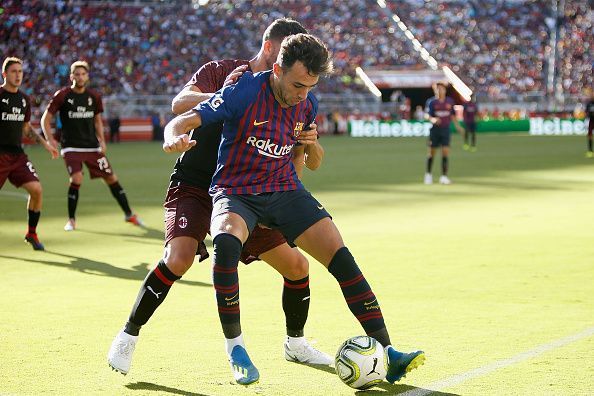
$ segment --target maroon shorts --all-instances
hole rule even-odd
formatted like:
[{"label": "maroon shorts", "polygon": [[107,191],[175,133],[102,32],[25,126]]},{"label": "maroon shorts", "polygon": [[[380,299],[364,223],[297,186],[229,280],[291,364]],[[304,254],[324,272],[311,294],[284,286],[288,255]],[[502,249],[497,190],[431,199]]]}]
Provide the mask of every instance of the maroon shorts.
[{"label": "maroon shorts", "polygon": [[[165,245],[176,237],[185,236],[193,238],[198,241],[203,241],[209,231],[212,209],[212,200],[207,191],[203,189],[182,184],[169,186],[164,204],[165,212]],[[256,227],[244,245],[240,260],[247,264],[258,259],[259,255],[287,242],[279,231]]]},{"label": "maroon shorts", "polygon": [[0,188],[2,187],[7,179],[17,188],[28,182],[39,181],[36,171],[32,164],[28,159],[27,155],[23,153],[14,154],[10,153],[0,153]]},{"label": "maroon shorts", "polygon": [[98,178],[105,178],[113,175],[113,171],[107,158],[103,153],[95,152],[80,152],[70,151],[63,154],[69,176],[78,172],[82,172],[83,164],[84,163],[89,171],[91,179]]}]

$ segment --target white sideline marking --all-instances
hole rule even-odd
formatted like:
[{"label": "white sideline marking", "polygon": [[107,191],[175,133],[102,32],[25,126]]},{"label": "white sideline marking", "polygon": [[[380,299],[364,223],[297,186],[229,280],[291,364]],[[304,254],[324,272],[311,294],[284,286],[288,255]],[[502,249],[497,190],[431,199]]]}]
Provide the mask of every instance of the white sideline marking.
[{"label": "white sideline marking", "polygon": [[488,374],[492,372],[535,357],[546,352],[553,350],[594,335],[594,326],[579,333],[562,338],[539,346],[506,359],[499,360],[481,367],[431,383],[425,386],[427,389],[415,389],[399,394],[402,396],[424,396],[448,388],[466,381],[470,379]]},{"label": "white sideline marking", "polygon": [[20,192],[4,191],[0,191],[0,195],[4,195],[5,196],[21,198],[22,199],[27,200],[29,196],[28,194],[18,193]]}]

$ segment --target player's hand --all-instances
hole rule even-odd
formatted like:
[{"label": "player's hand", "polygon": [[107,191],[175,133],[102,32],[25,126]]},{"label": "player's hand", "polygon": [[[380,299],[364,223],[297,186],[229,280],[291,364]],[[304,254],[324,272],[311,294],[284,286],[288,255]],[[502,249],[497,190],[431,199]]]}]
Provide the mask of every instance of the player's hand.
[{"label": "player's hand", "polygon": [[189,135],[183,134],[184,135],[175,136],[171,139],[164,142],[163,145],[163,150],[167,153],[179,152],[181,153],[187,151],[196,145],[196,141],[190,139]]},{"label": "player's hand", "polygon": [[99,142],[101,151],[104,155],[106,152],[106,145],[105,141],[102,140]]},{"label": "player's hand", "polygon": [[248,69],[248,65],[241,65],[234,69],[226,78],[224,82],[223,87],[225,87],[236,83],[237,81],[243,74]]},{"label": "player's hand", "polygon": [[441,118],[436,117],[434,118],[433,119],[433,124],[437,126],[439,126],[441,123]]},{"label": "player's hand", "polygon": [[49,143],[44,141],[44,147],[50,154],[52,159],[55,159],[59,157],[59,153],[56,147],[53,146]]},{"label": "player's hand", "polygon": [[307,130],[305,130],[301,131],[301,132],[297,138],[298,142],[304,145],[309,145],[317,143],[318,137],[317,124],[310,124]]}]

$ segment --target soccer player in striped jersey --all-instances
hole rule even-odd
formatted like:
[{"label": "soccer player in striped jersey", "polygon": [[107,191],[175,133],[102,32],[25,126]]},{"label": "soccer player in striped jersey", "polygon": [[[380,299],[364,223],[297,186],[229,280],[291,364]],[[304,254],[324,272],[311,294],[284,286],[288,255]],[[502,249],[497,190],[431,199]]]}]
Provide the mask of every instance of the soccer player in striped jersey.
[{"label": "soccer player in striped jersey", "polygon": [[587,103],[585,108],[586,112],[586,115],[589,119],[588,123],[587,140],[588,149],[586,153],[586,158],[590,158],[594,157],[593,144],[594,117],[594,90],[592,90],[589,102]]},{"label": "soccer player in striped jersey", "polygon": [[428,143],[429,145],[426,167],[426,172],[424,178],[424,184],[433,184],[432,169],[433,159],[437,148],[441,147],[442,159],[442,174],[439,179],[440,184],[450,185],[451,182],[447,175],[449,164],[450,128],[451,121],[459,133],[463,134],[464,131],[458,122],[455,115],[454,108],[454,100],[446,96],[447,85],[440,82],[433,85],[435,96],[429,99],[426,104],[426,116],[433,125],[431,129]]},{"label": "soccer player in striped jersey", "polygon": [[87,88],[89,77],[89,64],[84,61],[75,61],[70,68],[71,86],[62,88],[55,93],[43,115],[41,125],[45,136],[52,146],[57,148],[57,143],[51,133],[51,123],[55,114],[59,112],[62,123],[61,146],[61,155],[63,156],[70,179],[70,184],[67,196],[68,215],[69,219],[64,227],[64,231],[73,231],[76,227],[75,214],[79,197],[79,192],[83,179],[83,163],[88,168],[91,179],[101,177],[109,188],[125,215],[125,221],[138,226],[142,226],[142,221],[131,211],[126,194],[121,185],[106,156],[106,147],[101,116],[103,105],[101,95],[94,90]]},{"label": "soccer player in striped jersey", "polygon": [[[472,98],[463,104],[463,114],[465,126],[464,141],[464,150],[476,151],[476,117],[478,110],[478,106],[475,99]],[[470,145],[468,144],[470,139]]]},{"label": "soccer player in striped jersey", "polygon": [[192,129],[218,122],[224,122],[217,167],[210,189],[213,200],[211,231],[214,239],[213,278],[220,319],[234,376],[239,383],[246,384],[259,380],[259,372],[248,356],[241,331],[239,303],[239,286],[237,268],[242,246],[258,223],[281,231],[289,243],[294,243],[324,265],[337,280],[350,310],[359,321],[366,333],[380,342],[386,349],[389,360],[387,380],[391,383],[402,378],[406,373],[422,364],[425,358],[422,351],[404,353],[393,349],[378,301],[325,208],[307,191],[299,180],[290,156],[305,125],[311,124],[317,114],[317,100],[310,92],[322,75],[332,72],[332,63],[325,45],[316,37],[305,34],[297,34],[284,39],[277,59],[272,70],[256,74],[245,73],[237,84],[221,89],[210,99],[171,121],[165,128],[165,141],[163,147],[166,152],[185,152],[197,143],[186,134]]},{"label": "soccer player in striped jersey", "polygon": [[[200,262],[208,256],[203,241],[209,229],[212,210],[212,200],[208,193],[209,186],[216,168],[218,147],[221,139],[222,124],[212,124],[201,129],[200,134],[196,133],[197,145],[178,158],[172,174],[165,201],[166,255],[148,275],[142,285],[127,322],[114,339],[108,354],[108,363],[114,369],[124,374],[130,370],[132,356],[142,326],[146,324],[158,307],[165,299],[174,282],[186,273],[192,265],[196,254],[200,254]],[[285,314],[287,335],[284,346],[286,360],[295,362],[328,365],[333,362],[333,358],[309,345],[304,336],[304,328],[309,311],[310,297],[308,260],[295,248],[291,248],[279,231],[256,227],[242,250],[241,261],[247,264],[260,258],[277,270],[284,278],[282,305]],[[259,53],[251,60],[222,60],[209,62],[201,67],[172,102],[172,110],[176,113],[182,113],[209,98],[226,83],[234,81],[245,71],[262,71],[270,69],[277,57],[281,42],[286,36],[307,31],[296,21],[282,18],[274,21],[265,31]],[[317,141],[317,129],[303,131],[300,140],[312,140],[314,144],[303,145],[293,159],[295,167],[302,167],[305,161],[307,168],[314,169],[319,166],[323,155],[323,150]]]},{"label": "soccer player in striped jersey", "polygon": [[39,240],[36,231],[42,208],[42,187],[35,169],[22,149],[22,139],[23,135],[41,145],[51,154],[52,158],[57,158],[58,154],[57,150],[50,145],[33,130],[30,123],[31,109],[29,97],[19,90],[23,79],[23,63],[21,59],[14,57],[7,57],[2,64],[2,76],[4,81],[0,89],[0,189],[7,179],[16,187],[25,189],[29,195],[28,202],[28,230],[25,236],[25,241],[31,244],[34,250],[44,250],[44,246]]}]

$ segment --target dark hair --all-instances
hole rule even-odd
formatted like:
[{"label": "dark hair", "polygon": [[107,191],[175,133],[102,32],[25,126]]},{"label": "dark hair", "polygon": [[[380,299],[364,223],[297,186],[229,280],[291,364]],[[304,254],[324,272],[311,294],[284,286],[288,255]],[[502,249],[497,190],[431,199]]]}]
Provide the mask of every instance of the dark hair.
[{"label": "dark hair", "polygon": [[299,60],[307,69],[309,74],[315,76],[323,74],[330,74],[333,70],[333,66],[328,49],[322,41],[313,35],[305,34],[296,34],[285,38],[282,42],[277,62],[283,69],[287,69],[293,66]]},{"label": "dark hair", "polygon": [[303,33],[308,33],[306,29],[298,22],[292,19],[288,18],[281,18],[275,20],[268,26],[263,35],[263,41],[271,40],[282,41],[285,37],[296,34]]},{"label": "dark hair", "polygon": [[17,63],[22,65],[23,63],[24,62],[20,59],[16,57],[8,57],[3,61],[2,68],[2,73],[5,73],[9,67],[13,64]]},{"label": "dark hair", "polygon": [[81,67],[85,69],[88,73],[90,68],[88,63],[86,61],[78,60],[77,59],[70,67],[70,73],[73,75],[76,69],[76,68]]}]

